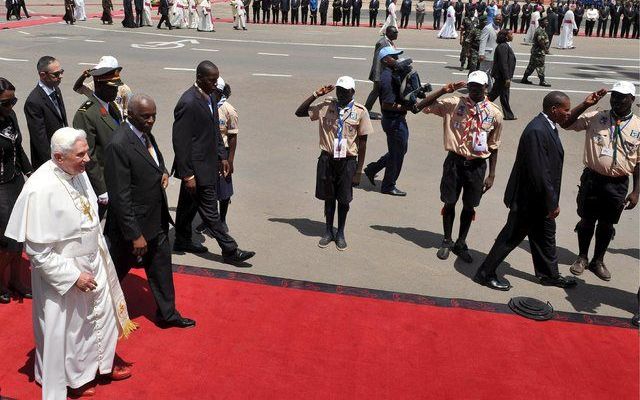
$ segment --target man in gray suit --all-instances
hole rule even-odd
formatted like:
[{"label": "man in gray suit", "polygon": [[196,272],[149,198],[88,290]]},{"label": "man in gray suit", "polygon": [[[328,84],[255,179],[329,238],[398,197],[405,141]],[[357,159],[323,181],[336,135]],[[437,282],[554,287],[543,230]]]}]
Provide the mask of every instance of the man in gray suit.
[{"label": "man in gray suit", "polygon": [[[481,35],[479,49],[480,70],[486,72],[489,77],[491,77],[491,70],[493,65],[494,51],[497,45],[496,40],[498,31],[500,30],[502,23],[502,15],[496,15],[492,24],[487,24],[483,29]],[[492,79],[489,78],[488,83],[488,91],[490,91],[492,87]]]},{"label": "man in gray suit", "polygon": [[379,113],[370,111],[372,108],[379,95],[379,86],[380,76],[382,69],[382,65],[380,60],[378,60],[378,54],[381,49],[388,46],[394,46],[394,42],[398,36],[398,29],[394,26],[388,26],[385,31],[385,35],[381,37],[377,42],[374,49],[374,54],[371,68],[369,76],[369,80],[373,82],[373,87],[366,101],[365,106],[370,115],[370,119],[379,119],[382,117]]}]

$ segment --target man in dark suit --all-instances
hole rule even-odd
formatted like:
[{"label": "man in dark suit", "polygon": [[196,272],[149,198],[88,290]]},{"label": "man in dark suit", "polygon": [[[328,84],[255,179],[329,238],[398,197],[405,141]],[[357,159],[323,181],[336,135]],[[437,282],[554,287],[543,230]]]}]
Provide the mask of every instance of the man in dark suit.
[{"label": "man in dark suit", "polygon": [[521,8],[521,6],[519,5],[517,0],[515,0],[511,7],[509,17],[509,29],[514,32],[517,32],[518,28],[518,21]]},{"label": "man in dark suit", "polygon": [[362,7],[362,0],[353,0],[352,7],[352,12],[351,25],[354,26],[358,26],[359,28],[360,20],[360,15]]},{"label": "man in dark suit", "polygon": [[148,95],[134,95],[128,102],[128,121],[120,125],[114,133],[111,141],[105,150],[105,180],[110,197],[108,217],[105,226],[105,234],[110,242],[110,252],[120,280],[125,278],[132,266],[139,265],[144,267],[157,307],[158,326],[163,327],[175,327],[186,328],[195,326],[195,321],[182,317],[175,307],[175,295],[172,272],[171,255],[168,234],[170,218],[165,190],[168,184],[169,175],[166,169],[163,157],[151,132],[156,118],[156,107],[154,102]]},{"label": "man in dark suit", "polygon": [[611,20],[609,30],[609,37],[617,37],[621,17],[623,12],[623,8],[621,4],[612,4],[610,8],[610,12]]},{"label": "man in dark suit", "polygon": [[516,57],[511,47],[508,42],[512,41],[513,37],[510,31],[504,29],[498,32],[496,42],[498,44],[494,52],[494,58],[493,65],[491,72],[494,82],[492,89],[488,96],[492,102],[499,97],[503,112],[504,120],[513,120],[517,119],[512,112],[509,101],[510,95],[510,87],[516,65]]},{"label": "man in dark suit", "polygon": [[560,213],[559,203],[564,152],[558,133],[556,125],[565,121],[570,113],[570,99],[565,93],[554,91],[545,96],[543,103],[543,111],[527,125],[520,139],[515,161],[505,192],[504,203],[510,210],[507,221],[487,256],[474,277],[475,281],[492,289],[506,291],[511,288],[510,282],[497,279],[496,270],[505,258],[528,236],[530,244],[535,273],[542,285],[566,288],[575,286],[577,281],[559,276],[556,243],[556,226],[555,219]]},{"label": "man in dark suit", "polygon": [[68,126],[66,111],[61,92],[59,88],[64,72],[59,63],[53,56],[43,56],[38,60],[37,69],[40,79],[29,95],[24,106],[24,112],[27,123],[30,138],[31,160],[34,170],[50,159],[50,140],[53,133],[60,128]]},{"label": "man in dark suit", "polygon": [[230,173],[230,169],[219,128],[218,110],[211,96],[214,92],[219,75],[219,69],[210,61],[202,61],[196,69],[196,83],[183,93],[174,110],[174,120],[172,137],[175,156],[173,167],[174,176],[182,180],[176,214],[174,251],[201,253],[208,251],[206,247],[192,242],[192,222],[197,212],[221,248],[224,261],[230,263],[246,261],[256,253],[238,249],[236,242],[225,230],[218,215],[216,185],[221,173],[225,177]]},{"label": "man in dark suit", "polygon": [[290,4],[290,0],[281,0],[280,4],[280,8],[282,16],[281,21],[282,24],[288,24],[289,22],[289,11],[291,6]]},{"label": "man in dark suit", "polygon": [[143,25],[142,21],[143,15],[144,4],[144,0],[134,0],[134,4],[136,16],[136,24],[138,27],[142,27]]}]

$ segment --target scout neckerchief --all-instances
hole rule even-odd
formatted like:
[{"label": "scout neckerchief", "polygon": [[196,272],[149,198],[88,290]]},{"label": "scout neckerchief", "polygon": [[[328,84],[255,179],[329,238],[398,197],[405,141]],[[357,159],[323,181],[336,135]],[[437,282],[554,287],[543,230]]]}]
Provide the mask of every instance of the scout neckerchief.
[{"label": "scout neckerchief", "polygon": [[217,103],[217,108],[219,109],[227,100],[228,99],[224,96],[222,96],[220,100]]},{"label": "scout neckerchief", "polygon": [[[631,121],[632,113],[626,116],[621,118],[616,116],[612,110],[610,113],[610,137],[609,141],[611,149],[613,153],[613,165],[617,165],[617,145],[619,140],[622,144],[623,139],[622,136],[622,132]],[[622,146],[625,156],[628,156],[625,146]],[[622,127],[620,126],[623,121],[627,121]]]},{"label": "scout neckerchief", "polygon": [[351,113],[354,103],[353,99],[347,106],[341,109],[336,101],[336,108],[338,115],[338,123],[337,132],[338,146],[340,146],[343,131],[344,123],[349,117]]},{"label": "scout neckerchief", "polygon": [[[476,136],[482,129],[482,124],[488,115],[486,111],[488,104],[486,97],[480,102],[474,103],[469,97],[465,97],[465,102],[467,110],[466,119],[464,123],[464,131],[461,139],[463,144],[470,140],[475,140]],[[483,113],[485,113],[486,117],[483,117]]]}]

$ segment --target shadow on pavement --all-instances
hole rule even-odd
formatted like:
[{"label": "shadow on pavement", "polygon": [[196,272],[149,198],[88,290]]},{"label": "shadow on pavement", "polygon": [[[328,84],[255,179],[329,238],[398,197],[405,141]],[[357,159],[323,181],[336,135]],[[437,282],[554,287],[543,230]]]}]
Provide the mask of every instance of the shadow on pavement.
[{"label": "shadow on pavement", "polygon": [[309,218],[271,218],[267,219],[272,222],[288,224],[297,229],[299,233],[306,236],[317,237],[321,237],[325,230],[325,223],[308,219]]},{"label": "shadow on pavement", "polygon": [[604,304],[634,314],[638,312],[638,306],[637,293],[632,293],[616,288],[609,286],[603,286],[586,283],[583,279],[577,278],[578,285],[572,289],[565,289],[567,295],[566,298],[572,305],[577,312],[581,312],[596,313],[598,307]]},{"label": "shadow on pavement", "polygon": [[[570,265],[577,259],[577,254],[563,247],[557,246],[558,264]],[[528,239],[525,239],[518,247],[530,253],[531,253],[530,245]]]},{"label": "shadow on pavement", "polygon": [[619,249],[610,248],[606,251],[613,254],[621,254],[640,260],[640,249],[637,248]]},{"label": "shadow on pavement", "polygon": [[436,248],[438,249],[443,239],[443,235],[429,231],[421,230],[411,227],[399,227],[375,225],[371,225],[370,227],[375,230],[382,231],[391,234],[396,234],[405,240],[413,243],[425,249]]}]

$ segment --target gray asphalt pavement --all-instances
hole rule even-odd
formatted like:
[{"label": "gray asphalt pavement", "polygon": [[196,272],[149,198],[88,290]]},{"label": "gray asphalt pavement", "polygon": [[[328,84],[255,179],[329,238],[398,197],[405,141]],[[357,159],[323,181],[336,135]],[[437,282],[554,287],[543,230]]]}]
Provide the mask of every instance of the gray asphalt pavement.
[{"label": "gray asphalt pavement", "polygon": [[[45,53],[59,58],[66,72],[62,87],[70,120],[84,99],[70,90],[75,79],[103,55],[115,55],[123,66],[122,77],[135,92],[144,92],[156,98],[159,116],[154,131],[166,160],[172,160],[171,131],[173,106],[183,91],[194,82],[196,63],[207,58],[215,62],[233,91],[230,101],[240,112],[239,146],[235,164],[235,193],[228,218],[231,232],[242,248],[258,251],[247,272],[305,280],[428,295],[505,303],[513,296],[530,296],[549,301],[559,310],[628,317],[637,309],[636,294],[639,284],[640,239],[638,210],[625,211],[617,228],[617,235],[605,260],[614,277],[605,283],[589,272],[580,277],[577,289],[546,288],[536,283],[527,242],[513,252],[500,269],[515,287],[510,292],[496,292],[473,283],[471,278],[508,216],[502,198],[522,128],[539,112],[547,87],[512,85],[512,107],[519,120],[505,122],[494,187],[484,196],[468,239],[475,260],[472,266],[452,258],[441,262],[435,256],[441,237],[439,185],[444,154],[442,142],[442,120],[435,116],[409,115],[410,146],[398,185],[409,194],[403,199],[382,195],[365,182],[355,191],[347,226],[348,252],[339,252],[333,247],[319,249],[316,244],[323,229],[322,203],[314,198],[315,165],[318,154],[318,125],[293,115],[298,105],[319,86],[334,82],[339,75],[351,75],[357,80],[356,99],[363,103],[372,85],[366,82],[378,29],[258,25],[250,25],[247,32],[234,31],[229,23],[217,23],[215,34],[188,30],[160,31],[153,28],[126,30],[116,25],[105,27],[96,19],[73,26],[54,24],[1,31],[0,74],[14,83],[20,100],[16,108],[28,150],[28,138],[22,103],[36,83],[35,62]],[[637,41],[577,37],[576,50],[554,50],[548,58],[547,74],[553,90],[566,91],[576,105],[592,90],[610,86],[617,79],[631,80],[638,86],[640,67]],[[397,43],[414,61],[422,79],[436,86],[466,78],[458,69],[458,41],[437,39],[433,31],[402,30]],[[582,166],[583,134],[560,131],[566,153],[557,241],[562,274],[567,274],[577,252],[575,199]],[[204,240],[211,252],[203,257],[175,254],[173,262],[210,268],[237,270],[220,262],[220,251],[214,240]],[[386,152],[386,139],[378,121],[374,122],[375,134],[368,139],[367,162]],[[522,75],[531,48],[520,44],[522,36],[516,36],[513,46],[518,59],[516,75]],[[179,182],[173,179],[168,190],[170,206],[176,205]],[[608,108],[608,96],[597,107]]]}]

